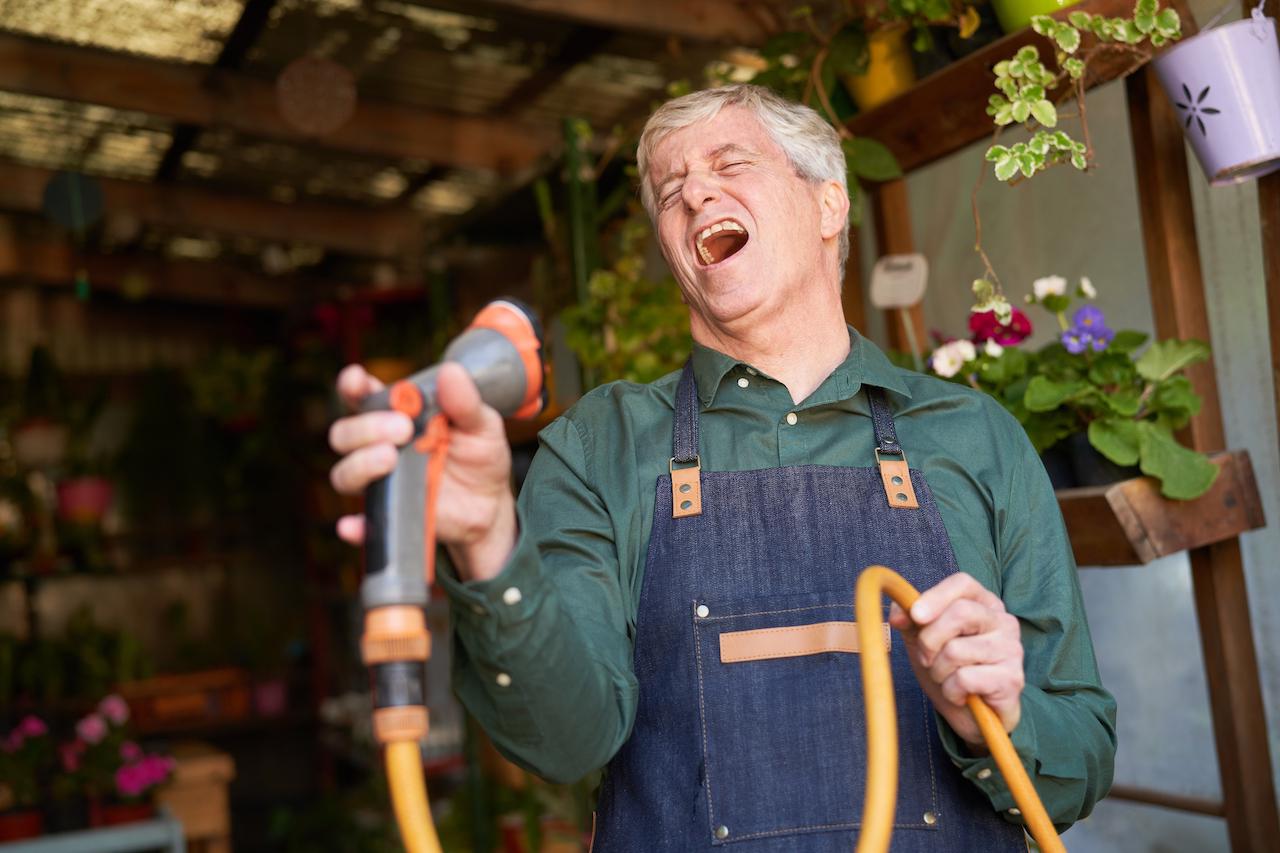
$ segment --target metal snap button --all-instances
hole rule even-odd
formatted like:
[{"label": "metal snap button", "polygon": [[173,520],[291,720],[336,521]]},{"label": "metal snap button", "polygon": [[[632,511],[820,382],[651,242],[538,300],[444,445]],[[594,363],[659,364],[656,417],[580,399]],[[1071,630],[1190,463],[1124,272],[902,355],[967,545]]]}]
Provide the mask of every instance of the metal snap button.
[{"label": "metal snap button", "polygon": [[925,812],[923,816],[923,820],[926,824],[931,826],[936,824],[937,820],[936,814],[932,812]]},{"label": "metal snap button", "polygon": [[498,673],[495,680],[498,685],[502,687],[507,687],[511,685],[512,681],[510,675],[504,672],[505,673]]},{"label": "metal snap button", "polygon": [[709,614],[709,608],[704,604],[697,606],[696,611],[696,615],[700,618],[706,618]]},{"label": "metal snap button", "polygon": [[517,587],[509,587],[503,592],[502,599],[505,604],[510,605],[518,604],[522,599],[522,593]]},{"label": "metal snap button", "polygon": [[716,828],[714,833],[717,840],[723,840],[728,837],[729,833],[727,826],[721,825]]},{"label": "metal snap button", "polygon": [[738,387],[743,388],[747,388],[749,385],[749,381],[746,377],[742,377],[737,380]]},{"label": "metal snap button", "polygon": [[983,768],[976,773],[977,780],[985,780],[991,777],[993,772],[991,768]]},{"label": "metal snap button", "polygon": [[1021,810],[1015,807],[1009,809],[1008,812],[1011,815],[1021,815]]},{"label": "metal snap button", "polygon": [[798,417],[795,412],[791,412],[786,415],[786,422],[790,425],[794,425],[798,422]]}]

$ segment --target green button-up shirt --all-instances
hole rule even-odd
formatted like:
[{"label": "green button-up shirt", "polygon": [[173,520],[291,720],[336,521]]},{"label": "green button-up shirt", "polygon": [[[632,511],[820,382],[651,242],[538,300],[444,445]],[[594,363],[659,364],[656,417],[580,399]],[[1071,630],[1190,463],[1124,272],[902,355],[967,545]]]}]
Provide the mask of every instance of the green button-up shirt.
[{"label": "green button-up shirt", "polygon": [[[961,568],[995,592],[1021,621],[1026,673],[1021,720],[1011,738],[1052,818],[1061,828],[1086,815],[1111,784],[1115,746],[1114,701],[1100,683],[1068,537],[1048,477],[1019,424],[988,395],[894,366],[877,347],[850,328],[851,353],[804,402],[794,404],[785,386],[744,363],[695,343],[692,359],[700,395],[701,466],[707,472],[805,465],[868,467],[875,465],[873,429],[864,383],[887,389],[899,438],[912,468],[924,471]],[[446,566],[441,575],[454,612],[454,682],[458,695],[507,756],[551,780],[571,781],[607,763],[630,734],[636,711],[638,686],[632,667],[637,608],[654,510],[656,480],[668,473],[678,372],[647,385],[619,382],[596,388],[545,429],[518,501],[520,540],[499,577],[460,584]],[[951,760],[1006,816],[1015,803],[991,758],[974,758],[939,715],[938,728]]]}]

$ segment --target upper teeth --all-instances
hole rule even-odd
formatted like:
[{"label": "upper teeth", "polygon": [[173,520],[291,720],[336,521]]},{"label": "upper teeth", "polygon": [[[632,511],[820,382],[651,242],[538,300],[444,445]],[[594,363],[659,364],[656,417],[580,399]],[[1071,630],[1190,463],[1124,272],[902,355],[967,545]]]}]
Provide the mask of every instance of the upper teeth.
[{"label": "upper teeth", "polygon": [[709,226],[697,235],[697,248],[704,262],[708,264],[713,263],[714,258],[705,246],[704,241],[719,231],[732,231],[746,234],[745,228],[733,221],[727,220]]}]

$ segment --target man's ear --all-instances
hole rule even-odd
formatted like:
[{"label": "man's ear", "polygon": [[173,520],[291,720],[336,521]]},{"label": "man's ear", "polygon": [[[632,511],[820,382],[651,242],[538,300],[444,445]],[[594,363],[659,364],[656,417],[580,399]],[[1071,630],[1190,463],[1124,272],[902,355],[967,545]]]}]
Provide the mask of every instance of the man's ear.
[{"label": "man's ear", "polygon": [[847,227],[850,203],[846,190],[837,181],[827,181],[823,186],[820,197],[821,211],[821,219],[820,223],[821,233],[824,240],[836,237]]}]

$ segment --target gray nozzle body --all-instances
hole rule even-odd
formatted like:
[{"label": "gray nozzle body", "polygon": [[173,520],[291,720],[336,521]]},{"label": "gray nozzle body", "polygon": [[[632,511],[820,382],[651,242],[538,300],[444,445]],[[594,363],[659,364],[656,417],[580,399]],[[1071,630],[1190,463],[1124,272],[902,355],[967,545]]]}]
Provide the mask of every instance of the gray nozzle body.
[{"label": "gray nozzle body", "polygon": [[[410,442],[400,449],[396,467],[390,475],[371,484],[366,493],[366,576],[360,587],[364,609],[395,604],[425,604],[429,598],[424,576],[424,519],[427,457]],[[506,417],[518,411],[526,396],[528,383],[523,357],[512,342],[503,334],[490,328],[470,328],[453,341],[444,352],[444,360],[458,363],[471,375],[484,402]],[[440,366],[435,364],[407,378],[422,392],[423,410],[415,420],[415,440],[421,434],[428,420],[439,411],[435,389]],[[362,411],[385,410],[391,407],[388,389],[366,398]]]}]

